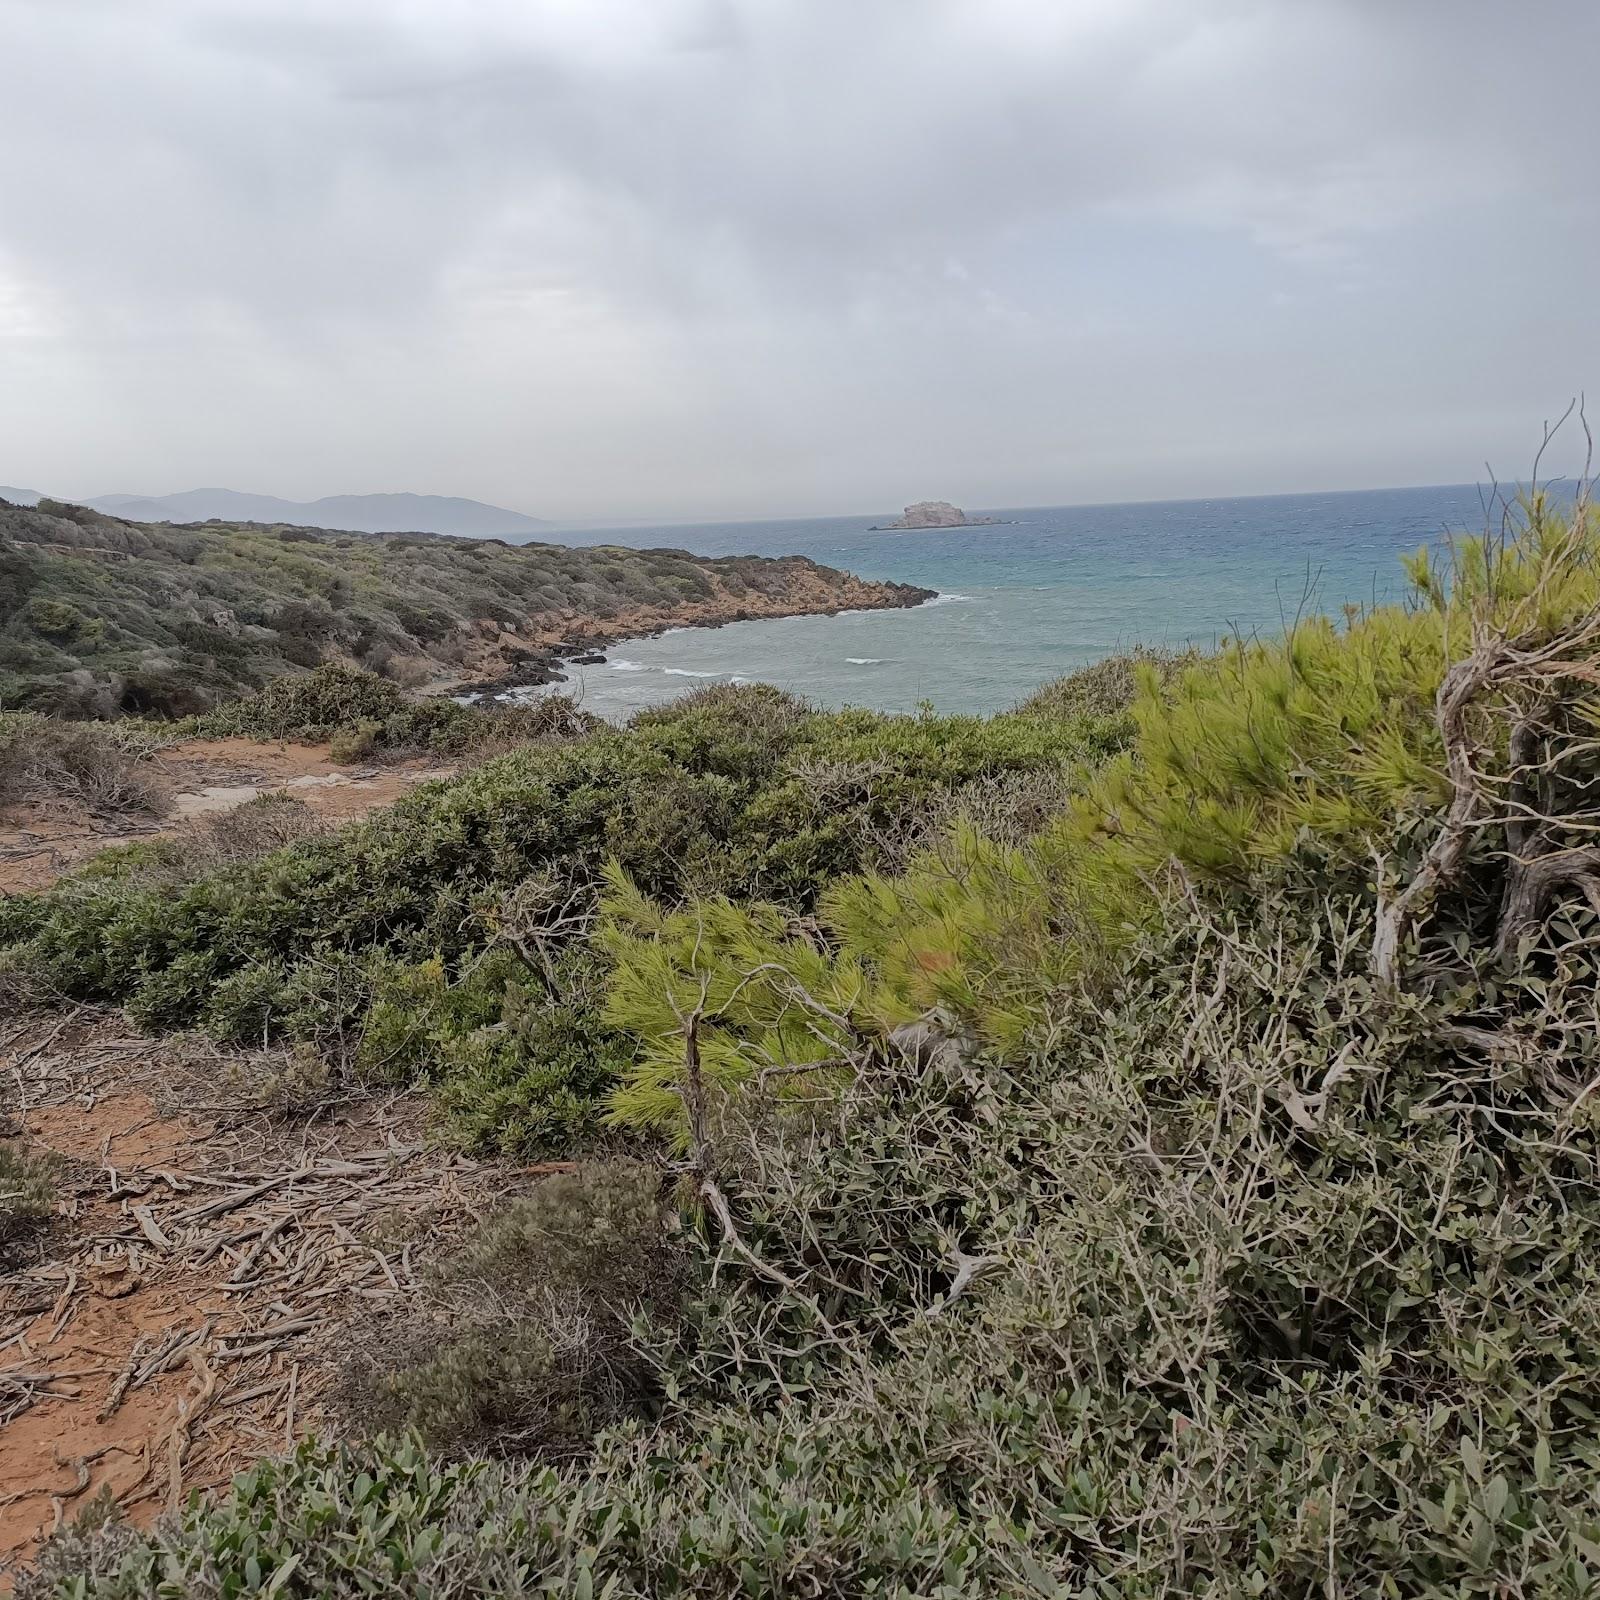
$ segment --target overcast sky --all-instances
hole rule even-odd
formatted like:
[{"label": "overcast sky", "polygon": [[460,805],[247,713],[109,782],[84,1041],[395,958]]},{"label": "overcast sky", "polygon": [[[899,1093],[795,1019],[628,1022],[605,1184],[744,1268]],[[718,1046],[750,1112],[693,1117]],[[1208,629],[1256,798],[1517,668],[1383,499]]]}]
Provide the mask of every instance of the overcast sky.
[{"label": "overcast sky", "polygon": [[0,0],[0,481],[57,493],[160,492],[214,484],[299,497],[386,490],[465,494],[554,518],[690,518],[870,511],[929,496],[984,506],[1473,480],[1486,458],[1506,477],[1526,471],[1541,422],[1585,384],[1600,393],[1600,5],[1591,0],[171,0]]}]

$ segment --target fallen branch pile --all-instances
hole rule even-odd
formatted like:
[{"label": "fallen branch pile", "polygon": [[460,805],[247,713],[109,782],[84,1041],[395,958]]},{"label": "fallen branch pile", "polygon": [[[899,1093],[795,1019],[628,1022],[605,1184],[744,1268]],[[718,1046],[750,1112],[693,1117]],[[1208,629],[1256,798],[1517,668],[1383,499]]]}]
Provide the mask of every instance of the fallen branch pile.
[{"label": "fallen branch pile", "polygon": [[[330,1379],[342,1329],[380,1304],[418,1290],[425,1252],[478,1219],[480,1197],[505,1176],[424,1141],[416,1106],[404,1099],[344,1108],[338,1123],[227,1131],[162,1118],[142,1091],[152,1042],[127,1038],[116,1024],[79,1014],[0,1036],[0,1073],[22,1092],[22,1131],[43,1144],[42,1126],[105,1129],[97,1159],[70,1159],[62,1186],[62,1212],[47,1258],[0,1280],[0,1518],[38,1510],[46,1532],[88,1491],[110,1484],[122,1505],[176,1506],[189,1489],[221,1483],[251,1460],[289,1445],[312,1424]],[[150,1160],[117,1156],[115,1144],[153,1123],[168,1136]]]}]

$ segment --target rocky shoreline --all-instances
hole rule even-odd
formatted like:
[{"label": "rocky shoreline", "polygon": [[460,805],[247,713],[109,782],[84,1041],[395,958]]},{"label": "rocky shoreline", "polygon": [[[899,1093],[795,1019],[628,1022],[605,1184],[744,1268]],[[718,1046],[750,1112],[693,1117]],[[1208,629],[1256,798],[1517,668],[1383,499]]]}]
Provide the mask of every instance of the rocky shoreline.
[{"label": "rocky shoreline", "polygon": [[[937,598],[937,591],[909,584],[863,580],[847,573],[843,584],[817,583],[818,593],[737,601],[731,595],[669,608],[646,608],[610,619],[583,619],[581,627],[553,638],[544,636],[531,640],[502,633],[494,644],[499,660],[493,666],[487,659],[473,676],[431,685],[427,692],[466,696],[485,696],[568,681],[567,667],[603,664],[605,650],[630,640],[653,638],[678,628],[720,628],[733,623],[817,615],[833,616],[852,611],[908,609]],[[826,569],[817,568],[811,576],[821,579]]]},{"label": "rocky shoreline", "polygon": [[913,605],[932,597],[928,590],[867,580],[799,556],[697,556],[683,549],[510,543],[498,539],[344,532],[263,524],[150,524],[129,522],[80,506],[45,501],[43,509],[0,504],[0,544],[7,549],[8,579],[26,600],[10,624],[9,649],[0,655],[0,704],[68,716],[176,718],[200,713],[271,681],[330,661],[370,671],[423,694],[457,693],[463,687],[560,683],[566,662],[671,627]]}]

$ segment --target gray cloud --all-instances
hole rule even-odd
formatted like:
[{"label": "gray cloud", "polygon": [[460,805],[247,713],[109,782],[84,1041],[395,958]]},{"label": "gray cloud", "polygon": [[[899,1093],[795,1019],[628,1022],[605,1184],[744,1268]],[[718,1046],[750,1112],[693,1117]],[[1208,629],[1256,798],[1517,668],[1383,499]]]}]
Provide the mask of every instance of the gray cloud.
[{"label": "gray cloud", "polygon": [[931,492],[987,504],[1461,478],[1486,454],[1514,473],[1542,416],[1600,370],[1588,275],[1600,237],[1593,70],[1600,12],[1577,0],[1074,0],[247,0],[0,0],[7,86],[0,113],[0,479],[82,492],[163,491],[208,481],[299,496],[382,487],[477,495],[553,515],[680,516],[871,508]]}]

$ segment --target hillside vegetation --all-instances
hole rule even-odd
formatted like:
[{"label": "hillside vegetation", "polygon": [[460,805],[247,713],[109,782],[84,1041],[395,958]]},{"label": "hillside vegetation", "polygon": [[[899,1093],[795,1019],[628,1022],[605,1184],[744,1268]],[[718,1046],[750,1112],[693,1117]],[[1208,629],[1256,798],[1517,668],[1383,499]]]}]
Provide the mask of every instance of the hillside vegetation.
[{"label": "hillside vegetation", "polygon": [[[1600,1305],[1600,844],[1600,527],[1584,503],[1568,516],[1535,499],[1511,536],[1461,544],[1448,572],[1417,558],[1412,601],[1193,660],[1098,671],[993,721],[818,716],[767,690],[710,695],[611,732],[504,757],[330,840],[152,896],[133,871],[97,873],[4,909],[12,981],[125,1001],[149,1024],[285,1030],[434,1083],[472,1136],[562,1143],[586,1159],[495,1214],[437,1274],[434,1292],[350,1360],[342,1438],[304,1445],[140,1535],[112,1523],[67,1530],[18,1593],[57,1596],[773,1597],[1594,1596],[1600,1583],[1600,1376],[1591,1341]],[[592,1107],[624,1142],[594,1153]]]},{"label": "hillside vegetation", "polygon": [[[553,700],[510,717],[514,729],[538,716],[541,735],[455,781],[429,784],[356,828],[177,886],[165,857],[145,846],[110,852],[48,894],[0,902],[0,943],[11,938],[14,971],[51,995],[116,1000],[149,1027],[200,1026],[227,1042],[279,1036],[320,1045],[367,1075],[436,1078],[460,1125],[480,1143],[541,1150],[593,1125],[626,1048],[599,1016],[604,950],[588,937],[607,862],[667,901],[716,894],[777,899],[803,917],[831,878],[863,866],[901,866],[928,834],[964,810],[1017,838],[1059,806],[1077,767],[1105,756],[1132,726],[1124,719],[882,717],[869,712],[816,713],[774,689],[709,688],[614,731]],[[341,711],[373,729],[391,686],[326,669],[201,719],[216,731],[327,734]],[[435,702],[392,714],[409,742],[481,733],[488,714]]]},{"label": "hillside vegetation", "polygon": [[556,650],[688,624],[817,611],[916,604],[928,592],[901,585],[870,583],[799,557],[695,557],[683,551],[566,547],[423,535],[342,534],[288,526],[212,523],[184,526],[133,523],[48,499],[31,509],[0,503],[0,709],[29,709],[70,716],[194,714],[288,674],[329,662],[362,667],[412,687],[440,678],[518,676],[545,682]]}]

